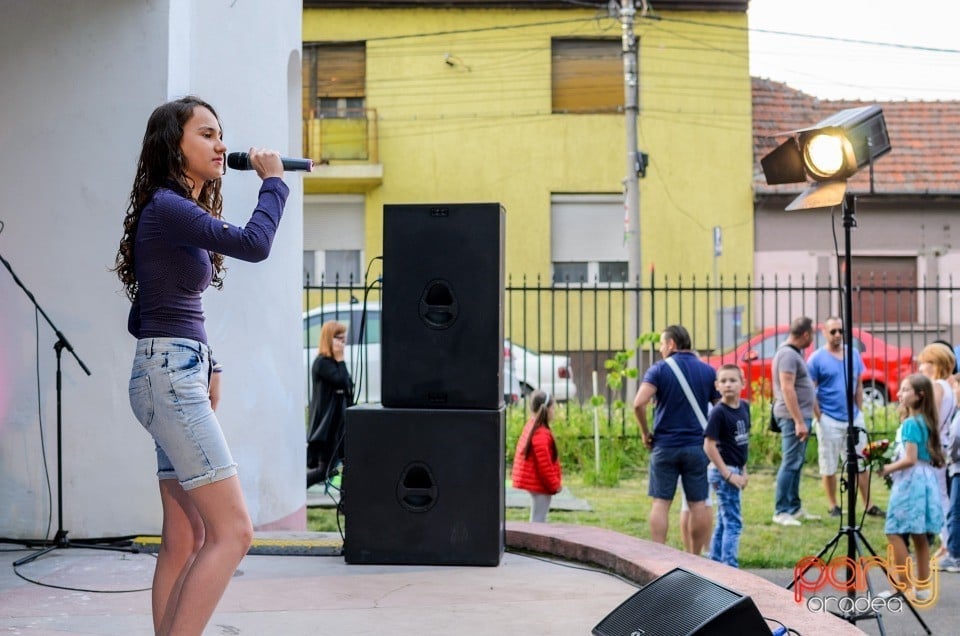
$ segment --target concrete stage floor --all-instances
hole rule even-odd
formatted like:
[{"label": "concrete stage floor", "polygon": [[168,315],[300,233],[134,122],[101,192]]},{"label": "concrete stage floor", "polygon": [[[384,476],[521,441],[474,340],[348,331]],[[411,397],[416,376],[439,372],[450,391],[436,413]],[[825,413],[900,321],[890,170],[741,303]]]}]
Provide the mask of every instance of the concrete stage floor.
[{"label": "concrete stage floor", "polygon": [[[407,565],[346,565],[336,546],[339,536],[320,537],[335,546],[324,555],[250,554],[242,562],[204,635],[312,635],[317,634],[390,635],[584,635],[637,591],[639,587],[678,566],[752,598],[764,617],[777,619],[804,635],[880,634],[877,619],[859,621],[856,626],[832,616],[813,614],[784,587],[793,574],[787,571],[743,572],[642,540],[599,529],[564,524],[507,523],[507,551],[498,567]],[[84,634],[136,636],[152,634],[149,587],[155,560],[152,555],[73,548],[56,550],[15,570],[11,564],[30,552],[5,543],[0,548],[0,634],[47,635]],[[960,601],[960,575],[943,573],[937,606],[919,613],[934,634],[954,634]],[[906,610],[900,615],[884,612],[884,627],[889,636],[924,633],[918,621]],[[18,574],[47,586],[22,579]]]}]

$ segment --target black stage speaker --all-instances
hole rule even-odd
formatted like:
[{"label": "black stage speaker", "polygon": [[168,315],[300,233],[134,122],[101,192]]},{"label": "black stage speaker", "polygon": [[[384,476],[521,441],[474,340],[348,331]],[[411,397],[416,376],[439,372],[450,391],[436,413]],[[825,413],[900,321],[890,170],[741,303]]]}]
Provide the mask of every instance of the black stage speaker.
[{"label": "black stage speaker", "polygon": [[499,203],[385,205],[383,211],[382,372],[382,404],[387,407],[410,408],[457,408],[498,409],[503,403],[503,313],[505,211]]},{"label": "black stage speaker", "polygon": [[595,626],[592,632],[595,636],[630,636],[640,634],[663,636],[727,636],[734,633],[738,636],[770,635],[771,631],[750,597],[736,592],[681,568],[675,568],[648,584],[622,604]]},{"label": "black stage speaker", "polygon": [[346,524],[344,543],[345,562],[352,564],[499,565],[504,548],[504,478],[505,410],[392,409],[373,404],[347,408],[343,495]]}]

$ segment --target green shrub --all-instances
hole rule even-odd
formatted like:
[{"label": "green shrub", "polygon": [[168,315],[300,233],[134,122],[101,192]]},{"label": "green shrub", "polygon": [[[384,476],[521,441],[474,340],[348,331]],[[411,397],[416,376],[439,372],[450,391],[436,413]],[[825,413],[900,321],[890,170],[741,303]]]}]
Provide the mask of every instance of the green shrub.
[{"label": "green shrub", "polygon": [[[577,403],[557,404],[555,420],[550,424],[557,446],[561,464],[565,473],[582,473],[584,480],[592,484],[607,486],[616,486],[621,478],[633,476],[647,463],[648,453],[637,434],[635,423],[631,434],[621,434],[622,414],[618,417],[615,412],[614,423],[610,422],[605,409],[582,406]],[[508,467],[512,464],[517,442],[529,415],[520,405],[508,407],[505,456]],[[594,432],[595,416],[599,437],[600,470],[596,469],[596,445]]]},{"label": "green shrub", "polygon": [[[561,464],[565,474],[580,474],[584,482],[592,486],[615,487],[623,479],[642,477],[647,469],[649,453],[640,439],[638,426],[631,410],[624,406],[616,408],[606,405],[597,406],[570,402],[558,404],[551,427],[557,444]],[[778,468],[781,458],[781,434],[769,431],[768,426],[771,404],[768,400],[760,399],[751,403],[751,429],[748,466],[750,470]],[[879,409],[867,407],[865,418],[870,439],[893,438],[900,421],[894,404]],[[507,407],[507,416],[505,457],[508,470],[512,464],[517,441],[529,415],[523,402]],[[817,466],[817,438],[813,436],[807,446],[806,466]],[[596,470],[596,456],[594,430],[595,416],[599,434],[600,468]],[[649,421],[653,422],[651,405]]]}]

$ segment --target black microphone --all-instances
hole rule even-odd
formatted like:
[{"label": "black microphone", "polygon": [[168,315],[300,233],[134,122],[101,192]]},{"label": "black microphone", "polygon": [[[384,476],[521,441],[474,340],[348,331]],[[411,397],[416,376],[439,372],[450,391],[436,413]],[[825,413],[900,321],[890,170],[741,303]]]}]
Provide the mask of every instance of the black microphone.
[{"label": "black microphone", "polygon": [[[291,158],[281,157],[282,164],[284,171],[302,171],[311,172],[313,167],[313,160],[305,158]],[[227,154],[227,166],[234,170],[253,170],[254,168],[250,163],[248,153],[244,152],[235,152]]]}]

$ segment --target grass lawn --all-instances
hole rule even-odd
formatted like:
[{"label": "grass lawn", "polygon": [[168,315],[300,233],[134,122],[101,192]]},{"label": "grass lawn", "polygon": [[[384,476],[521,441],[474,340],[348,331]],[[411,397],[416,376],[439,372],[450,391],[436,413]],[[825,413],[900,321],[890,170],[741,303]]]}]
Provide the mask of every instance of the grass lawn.
[{"label": "grass lawn", "polygon": [[[818,554],[837,533],[846,517],[834,518],[827,515],[826,497],[815,467],[807,466],[801,481],[801,497],[808,512],[823,515],[822,521],[805,521],[801,527],[783,527],[772,523],[774,493],[775,469],[758,470],[751,475],[749,486],[743,493],[744,530],[741,541],[739,559],[741,568],[793,568],[800,557]],[[632,536],[649,539],[649,530],[647,520],[650,508],[646,477],[623,480],[615,487],[586,486],[580,474],[564,475],[564,484],[577,497],[589,501],[592,511],[550,511],[549,521],[601,527]],[[883,530],[883,518],[865,517],[861,532],[879,556],[885,556],[887,542]],[[308,509],[308,528],[313,531],[337,532],[335,513],[332,509]],[[678,526],[680,504],[678,495],[671,509],[668,545],[681,548]],[[874,502],[885,510],[889,493],[881,478],[873,477],[872,488]],[[506,520],[527,521],[529,514],[528,509],[507,508]],[[847,539],[844,535],[833,552],[823,555],[825,559],[846,554]],[[859,520],[864,508],[858,500],[857,511]]]}]

